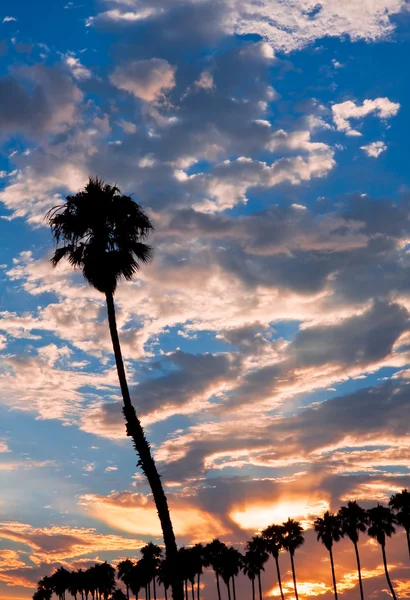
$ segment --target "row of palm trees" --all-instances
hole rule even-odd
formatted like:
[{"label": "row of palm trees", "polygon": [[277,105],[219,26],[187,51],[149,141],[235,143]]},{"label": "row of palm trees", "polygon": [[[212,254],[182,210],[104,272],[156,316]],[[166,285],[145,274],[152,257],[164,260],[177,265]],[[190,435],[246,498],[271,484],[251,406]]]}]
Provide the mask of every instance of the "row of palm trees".
[{"label": "row of palm trees", "polygon": [[[191,547],[183,547],[178,550],[178,577],[183,584],[184,600],[200,600],[201,578],[204,568],[211,567],[215,574],[218,600],[221,600],[221,582],[226,586],[228,600],[236,600],[236,578],[242,572],[250,579],[252,592],[252,600],[256,600],[256,588],[260,600],[262,600],[262,573],[270,556],[274,558],[281,599],[285,600],[282,584],[279,561],[280,551],[287,550],[290,556],[295,598],[298,600],[297,580],[295,566],[295,551],[304,544],[303,529],[298,521],[289,519],[281,525],[272,524],[247,542],[244,554],[216,539],[206,545],[198,544]],[[141,591],[145,594],[145,600],[157,600],[157,585],[163,585],[165,600],[168,600],[168,591],[175,577],[170,570],[175,567],[162,555],[162,548],[150,542],[141,549],[141,559],[136,562],[126,559],[117,565],[117,577],[125,586],[126,594],[116,587],[115,569],[107,563],[98,564],[86,570],[70,572],[61,567],[53,575],[40,580],[32,600],[50,600],[54,592],[60,600],[66,600],[65,593],[69,592],[77,600],[128,600],[131,592],[137,600]],[[364,596],[358,543],[360,533],[366,532],[380,544],[387,583],[395,600],[396,596],[389,574],[386,555],[386,538],[394,534],[396,524],[405,528],[410,557],[410,491],[405,490],[390,497],[389,507],[379,504],[373,508],[366,510],[355,501],[350,501],[335,514],[327,512],[313,523],[318,538],[329,551],[335,600],[339,600],[332,547],[344,537],[348,537],[353,544],[356,557],[361,600]]]}]

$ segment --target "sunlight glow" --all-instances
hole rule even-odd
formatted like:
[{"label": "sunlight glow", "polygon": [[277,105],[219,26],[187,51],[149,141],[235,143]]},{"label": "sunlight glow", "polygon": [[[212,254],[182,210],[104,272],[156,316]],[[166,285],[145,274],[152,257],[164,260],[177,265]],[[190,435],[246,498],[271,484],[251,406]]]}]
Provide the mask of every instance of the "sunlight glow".
[{"label": "sunlight glow", "polygon": [[273,523],[280,523],[285,521],[289,518],[300,519],[304,528],[309,528],[311,524],[309,517],[320,515],[330,508],[327,501],[323,500],[316,500],[310,501],[296,499],[288,501],[283,500],[272,504],[257,504],[240,507],[235,508],[229,515],[232,520],[243,529],[250,530],[256,530],[264,528]]}]

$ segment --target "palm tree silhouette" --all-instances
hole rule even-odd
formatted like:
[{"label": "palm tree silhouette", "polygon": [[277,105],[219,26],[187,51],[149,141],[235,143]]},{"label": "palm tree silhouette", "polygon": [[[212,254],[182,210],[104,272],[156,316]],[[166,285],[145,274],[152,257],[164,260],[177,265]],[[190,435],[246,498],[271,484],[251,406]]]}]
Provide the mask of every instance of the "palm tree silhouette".
[{"label": "palm tree silhouette", "polygon": [[294,561],[294,555],[296,550],[303,545],[304,541],[303,530],[299,522],[292,519],[288,519],[283,525],[283,547],[289,552],[291,559],[291,563],[295,595],[296,600],[298,600],[298,594],[297,589],[295,568]]},{"label": "palm tree silhouette", "polygon": [[314,523],[314,528],[317,534],[317,540],[322,542],[328,551],[330,556],[335,600],[338,600],[337,589],[333,556],[333,542],[339,542],[343,535],[343,533],[339,516],[332,514],[327,511],[322,518],[317,518]]},{"label": "palm tree silhouette", "polygon": [[244,555],[243,560],[242,568],[245,575],[247,575],[251,582],[252,586],[252,600],[255,600],[255,579],[258,578],[259,582],[259,600],[262,600],[262,593],[260,581],[260,574],[263,569],[264,571],[263,563],[261,563],[260,556],[259,552],[251,550],[247,550]]},{"label": "palm tree silhouette", "polygon": [[261,575],[261,571],[264,571],[264,564],[269,560],[269,554],[266,547],[266,543],[265,539],[261,536],[253,536],[251,540],[247,542],[246,546],[246,550],[251,553],[251,557],[254,561],[257,568],[257,572],[258,584],[260,600],[262,600],[262,592]]},{"label": "palm tree silhouette", "polygon": [[157,579],[159,584],[164,586],[164,590],[165,600],[168,600],[167,596],[167,592],[170,585],[170,576],[168,564],[166,558],[165,558],[160,561],[157,572]]},{"label": "palm tree silhouette", "polygon": [[146,588],[147,584],[147,578],[144,572],[144,566],[141,561],[134,564],[129,574],[129,588],[136,598],[138,600],[139,593],[142,588]]},{"label": "palm tree silhouette", "polygon": [[198,543],[193,546],[191,553],[192,555],[191,557],[194,574],[197,576],[197,600],[200,600],[200,578],[203,573],[204,559],[204,548],[202,544]]},{"label": "palm tree silhouette", "polygon": [[33,600],[51,600],[53,592],[53,585],[50,577],[46,576],[39,580],[37,586],[37,590],[33,596]]},{"label": "palm tree silhouette", "polygon": [[226,572],[230,577],[232,585],[233,600],[236,600],[236,590],[235,579],[241,571],[243,563],[243,556],[237,549],[233,547],[229,547],[226,552],[224,559],[225,564]]},{"label": "palm tree silhouette", "polygon": [[110,600],[127,600],[128,596],[126,596],[122,590],[118,589],[116,589],[112,594]]},{"label": "palm tree silhouette", "polygon": [[409,555],[410,557],[410,493],[407,489],[403,489],[402,492],[392,495],[389,502],[389,505],[394,512],[397,523],[405,529],[407,541]]},{"label": "palm tree silhouette", "polygon": [[50,586],[53,592],[58,596],[59,600],[65,600],[67,591],[70,583],[70,572],[63,567],[59,567],[49,578]]},{"label": "palm tree silhouette", "polygon": [[282,525],[273,524],[264,529],[261,534],[264,539],[266,543],[266,550],[271,554],[275,561],[276,565],[278,583],[282,600],[284,600],[284,596],[282,586],[279,563],[279,555],[280,551],[283,547],[283,537],[284,531]]},{"label": "palm tree silhouette", "polygon": [[220,587],[219,577],[221,574],[223,562],[223,555],[227,548],[225,544],[218,539],[214,539],[214,540],[206,545],[204,549],[204,566],[211,566],[215,573],[217,586],[218,600],[221,600],[221,596]]},{"label": "palm tree silhouette", "polygon": [[152,491],[161,524],[166,551],[171,566],[172,586],[174,600],[183,600],[182,586],[177,573],[177,547],[166,496],[145,434],[131,401],[122,355],[116,323],[114,296],[118,282],[122,279],[131,280],[138,270],[141,264],[149,261],[153,255],[152,248],[144,242],[153,227],[151,221],[138,204],[133,201],[131,197],[123,195],[117,187],[106,184],[97,178],[90,178],[84,189],[73,196],[68,196],[65,203],[55,207],[48,212],[46,217],[56,244],[56,249],[51,262],[55,267],[63,258],[67,258],[71,266],[81,270],[84,277],[89,284],[105,295],[107,307],[109,326],[124,406],[123,411],[126,422],[127,435],[132,438],[139,458],[138,462],[147,478]]},{"label": "palm tree silhouette", "polygon": [[395,521],[395,517],[390,509],[379,504],[377,506],[368,510],[367,513],[369,525],[368,530],[368,535],[376,539],[381,546],[385,573],[387,582],[394,600],[397,600],[391,580],[389,575],[387,563],[385,546],[386,542],[386,536],[391,537],[391,535],[395,533],[395,529],[394,525]]},{"label": "palm tree silhouette", "polygon": [[362,583],[360,559],[358,549],[359,533],[367,531],[368,517],[366,511],[355,501],[349,501],[347,505],[341,507],[338,513],[339,518],[340,518],[343,535],[347,535],[354,545],[356,557],[359,581],[361,600],[364,600],[363,587]]},{"label": "palm tree silhouette", "polygon": [[134,564],[131,560],[127,559],[117,564],[117,578],[125,584],[126,588],[126,595],[128,600],[129,600],[129,590],[130,574],[134,566]]},{"label": "palm tree silhouette", "polygon": [[151,542],[139,550],[143,557],[141,561],[143,563],[148,580],[148,586],[152,581],[153,585],[153,590],[154,600],[156,600],[156,580],[157,570],[159,566],[162,555],[162,549],[158,546]]}]

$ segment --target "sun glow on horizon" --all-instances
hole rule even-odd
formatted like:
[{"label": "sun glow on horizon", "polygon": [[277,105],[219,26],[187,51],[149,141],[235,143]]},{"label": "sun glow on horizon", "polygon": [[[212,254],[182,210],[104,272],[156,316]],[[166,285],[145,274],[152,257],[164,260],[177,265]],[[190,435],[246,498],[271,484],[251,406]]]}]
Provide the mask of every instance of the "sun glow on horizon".
[{"label": "sun glow on horizon", "polygon": [[273,523],[281,523],[290,518],[301,520],[302,526],[306,529],[311,526],[311,520],[309,517],[320,515],[329,510],[329,503],[325,500],[319,500],[307,501],[302,499],[296,500],[283,500],[279,502],[259,504],[246,505],[242,507],[237,507],[232,510],[229,515],[232,520],[243,529],[248,530],[257,530],[262,529]]}]

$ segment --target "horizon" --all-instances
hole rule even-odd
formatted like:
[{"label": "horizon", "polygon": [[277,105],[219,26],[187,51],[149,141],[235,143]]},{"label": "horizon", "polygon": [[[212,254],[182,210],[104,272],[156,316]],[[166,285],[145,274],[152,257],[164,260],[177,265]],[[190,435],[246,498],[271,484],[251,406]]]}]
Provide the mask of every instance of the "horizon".
[{"label": "horizon", "polygon": [[[178,544],[188,546],[217,538],[243,552],[248,539],[269,525],[296,518],[305,529],[306,542],[295,554],[299,598],[334,598],[329,555],[313,529],[314,520],[354,499],[367,510],[410,486],[409,460],[410,296],[410,127],[409,78],[405,65],[410,52],[410,0],[333,1],[329,0],[105,0],[22,2],[3,1],[0,16],[0,474],[0,600],[31,600],[38,580],[60,566],[71,569],[139,557],[138,550],[150,541],[163,545],[157,513],[125,426],[104,297],[64,260],[54,269],[50,262],[55,246],[44,215],[86,186],[89,177],[98,177],[129,195],[145,210],[156,229],[147,237],[156,255],[128,282],[121,281],[115,295],[118,328],[132,400],[152,448],[165,487]],[[364,533],[359,542],[365,597],[377,600],[389,598],[379,544]],[[410,597],[410,566],[405,532],[401,527],[387,543],[387,561],[398,598]],[[359,598],[354,548],[348,538],[335,544],[334,557],[340,596],[346,600]],[[264,598],[280,598],[272,558],[263,573]],[[294,598],[290,557],[284,552],[279,555],[286,598]],[[215,599],[215,578],[210,570],[204,577],[203,600]],[[242,574],[237,600],[250,600],[251,584]]]}]

